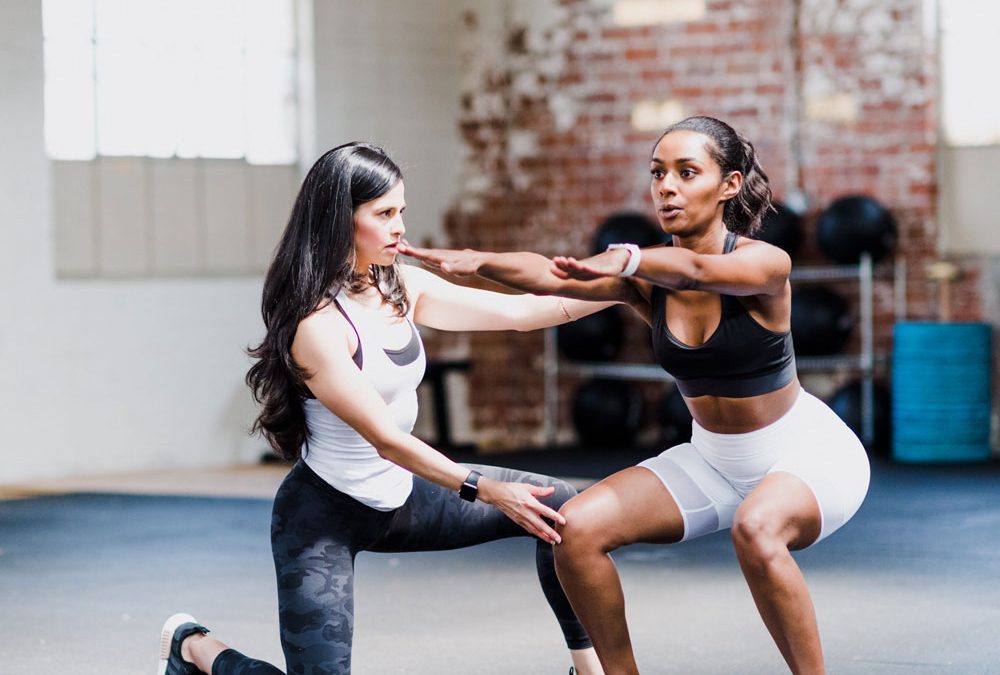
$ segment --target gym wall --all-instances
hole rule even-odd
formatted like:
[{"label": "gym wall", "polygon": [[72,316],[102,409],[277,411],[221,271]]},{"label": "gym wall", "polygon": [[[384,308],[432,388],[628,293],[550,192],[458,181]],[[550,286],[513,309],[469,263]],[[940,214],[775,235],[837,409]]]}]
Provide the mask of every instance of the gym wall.
[{"label": "gym wall", "polygon": [[57,278],[52,169],[43,140],[43,81],[41,3],[37,0],[11,0],[0,7],[0,88],[4,92],[0,144],[4,149],[0,167],[0,425],[0,484],[40,477],[107,473],[159,466],[227,463],[246,455],[245,427],[252,409],[240,377],[247,361],[239,349],[259,333],[259,277],[98,281],[61,280]]},{"label": "gym wall", "polygon": [[[906,313],[910,319],[934,318],[935,288],[926,280],[924,265],[938,256],[936,153],[937,141],[935,44],[925,14],[933,5],[922,0],[870,0],[845,4],[831,0],[732,2],[720,0],[672,0],[655,3],[597,0],[510,2],[502,34],[481,29],[474,14],[466,22],[472,45],[465,58],[479,78],[465,85],[460,118],[466,154],[461,195],[451,211],[448,229],[453,245],[497,249],[533,249],[549,253],[586,254],[594,228],[612,212],[634,210],[649,212],[647,158],[661,128],[691,113],[723,117],[755,142],[779,200],[802,193],[809,199],[804,246],[797,263],[826,264],[813,243],[812,229],[818,212],[837,196],[859,193],[871,195],[891,209],[899,225],[898,257],[906,263]],[[476,363],[470,384],[472,417],[482,445],[503,447],[538,440],[540,365],[541,343],[541,335],[476,335],[470,348]],[[978,320],[997,314],[981,275],[995,263],[970,258],[964,278],[953,288],[953,320]],[[894,316],[892,284],[876,284],[876,348],[888,350]],[[500,48],[504,58],[487,60],[492,55]]]},{"label": "gym wall", "polygon": [[[0,87],[3,91],[0,172],[0,410],[0,484],[52,477],[134,471],[176,466],[211,466],[258,459],[264,442],[246,435],[255,410],[243,379],[249,363],[242,349],[260,338],[260,276],[230,269],[154,270],[153,278],[61,279],[57,273],[60,245],[54,225],[59,213],[72,217],[73,210],[52,200],[57,171],[45,151],[41,0],[13,0],[0,4]],[[301,0],[301,35],[303,130],[301,142],[303,162],[310,165],[319,152],[351,139],[369,139],[385,145],[407,170],[409,236],[415,241],[442,241],[442,214],[456,197],[461,153],[457,119],[463,6],[490,5],[490,0],[429,0],[419,3]],[[177,227],[187,232],[183,208],[178,208]],[[136,239],[134,256],[145,255],[145,243]]]}]

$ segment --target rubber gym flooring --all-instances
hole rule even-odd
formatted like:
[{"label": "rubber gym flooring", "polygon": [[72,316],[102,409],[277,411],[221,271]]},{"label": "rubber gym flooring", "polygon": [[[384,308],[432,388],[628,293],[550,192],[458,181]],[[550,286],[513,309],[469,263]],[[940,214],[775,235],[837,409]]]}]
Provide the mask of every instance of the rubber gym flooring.
[{"label": "rubber gym flooring", "polygon": [[[180,610],[194,614],[234,648],[281,665],[268,535],[270,502],[265,498],[127,494],[128,489],[25,496],[0,501],[0,675],[138,675],[155,673],[159,627],[166,616]],[[820,546],[795,554],[812,589],[830,674],[1000,674],[1000,462],[961,466],[905,466],[878,459],[874,464],[872,490],[855,519]],[[358,558],[354,672],[359,675],[395,673],[566,674],[569,662],[534,576],[531,542],[511,540],[460,551],[395,555],[363,554]],[[625,589],[631,629],[642,673],[763,674],[787,672],[757,615],[724,532],[701,540],[670,546],[635,545],[615,553]],[[487,456],[488,461],[572,477],[582,484],[636,461],[638,453],[565,451]],[[269,471],[278,481],[281,467]]]}]

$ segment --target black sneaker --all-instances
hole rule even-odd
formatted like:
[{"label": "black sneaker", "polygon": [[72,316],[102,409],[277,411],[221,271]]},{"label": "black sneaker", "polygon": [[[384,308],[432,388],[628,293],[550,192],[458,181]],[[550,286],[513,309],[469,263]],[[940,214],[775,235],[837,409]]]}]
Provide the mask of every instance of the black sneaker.
[{"label": "black sneaker", "polygon": [[194,664],[184,661],[181,656],[181,645],[184,639],[195,633],[207,634],[209,630],[198,623],[194,617],[185,613],[178,613],[168,618],[163,626],[161,633],[160,652],[158,675],[197,675],[201,672]]}]

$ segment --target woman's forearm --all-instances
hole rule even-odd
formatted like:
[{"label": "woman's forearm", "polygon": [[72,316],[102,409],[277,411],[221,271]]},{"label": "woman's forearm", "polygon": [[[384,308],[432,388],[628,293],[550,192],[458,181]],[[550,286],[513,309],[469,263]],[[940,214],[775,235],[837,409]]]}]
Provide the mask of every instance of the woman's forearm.
[{"label": "woman's forearm", "polygon": [[619,303],[621,301],[600,301],[580,300],[553,295],[522,294],[510,297],[518,302],[518,308],[515,312],[516,319],[514,329],[520,331],[531,331],[561,325],[590,315]]},{"label": "woman's forearm", "polygon": [[411,434],[399,431],[392,433],[389,437],[377,440],[376,448],[380,456],[406,469],[412,473],[452,491],[457,491],[468,474],[468,469],[464,468]]},{"label": "woman's forearm", "polygon": [[663,247],[643,251],[640,264],[634,276],[664,287],[684,290],[697,287],[700,269],[698,262],[700,256],[686,249],[671,247]]},{"label": "woman's forearm", "polygon": [[484,252],[482,261],[477,270],[479,276],[491,280],[520,291],[541,295],[556,294],[562,281],[550,273],[551,264],[549,259],[539,254],[528,252],[508,252],[504,253]]},{"label": "woman's forearm", "polygon": [[[473,498],[498,509],[530,534],[555,545],[562,540],[552,523],[565,524],[565,518],[555,510],[540,502],[539,498],[552,494],[553,487],[541,487],[526,483],[509,482],[481,475]],[[381,456],[421,477],[438,484],[451,491],[457,491],[470,474],[470,470],[452,461],[415,437],[404,432],[387,434],[380,445],[375,446]]]},{"label": "woman's forearm", "polygon": [[517,290],[538,295],[556,295],[588,301],[604,301],[625,302],[628,297],[622,281],[614,278],[583,281],[568,279],[561,279],[553,274],[551,261],[543,255],[529,252],[512,252],[510,253],[480,253],[483,257],[476,271],[477,275]]}]

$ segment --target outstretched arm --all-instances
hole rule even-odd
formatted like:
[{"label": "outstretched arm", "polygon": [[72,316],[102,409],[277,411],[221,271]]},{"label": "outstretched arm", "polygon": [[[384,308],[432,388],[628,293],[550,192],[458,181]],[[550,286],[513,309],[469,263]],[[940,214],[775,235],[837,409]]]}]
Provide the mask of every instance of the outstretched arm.
[{"label": "outstretched arm", "polygon": [[626,302],[630,284],[619,278],[606,278],[584,281],[571,278],[560,278],[553,273],[555,269],[551,260],[539,254],[527,252],[494,253],[470,249],[458,250],[414,247],[406,243],[400,243],[399,251],[447,274],[461,277],[476,275],[520,291],[540,295],[555,295],[586,300]]},{"label": "outstretched arm", "polygon": [[[739,296],[774,296],[784,293],[791,268],[790,257],[781,249],[760,241],[746,241],[730,254],[701,254],[679,247],[658,247],[642,250],[640,263],[633,276],[655,285],[681,290],[700,290]],[[606,278],[616,278],[629,262],[630,255],[626,250],[615,249],[581,260],[570,257],[557,257],[552,260],[560,278],[584,281]]]},{"label": "outstretched arm", "polygon": [[647,297],[626,279],[614,278],[585,281],[559,278],[550,260],[541,255],[527,252],[513,253],[493,253],[470,250],[429,249],[400,244],[400,252],[448,275],[463,277],[476,275],[531,295],[509,295],[457,286],[432,275],[432,280],[425,280],[416,267],[406,280],[411,296],[419,294],[418,312],[423,304],[421,323],[448,330],[494,330],[508,328],[527,330],[564,323],[588,315],[617,303],[629,304],[648,324],[650,311]]}]

